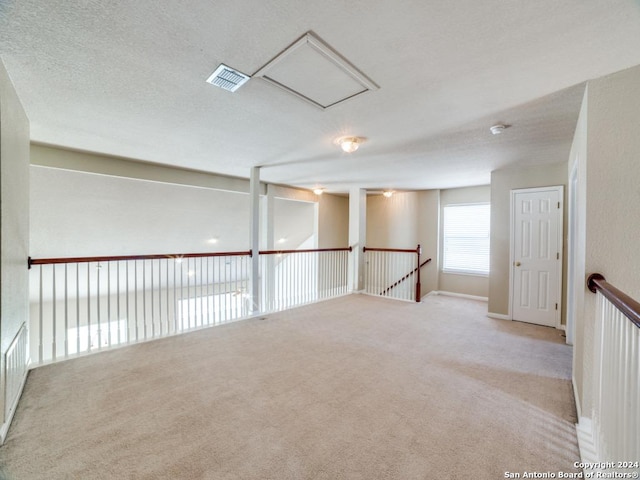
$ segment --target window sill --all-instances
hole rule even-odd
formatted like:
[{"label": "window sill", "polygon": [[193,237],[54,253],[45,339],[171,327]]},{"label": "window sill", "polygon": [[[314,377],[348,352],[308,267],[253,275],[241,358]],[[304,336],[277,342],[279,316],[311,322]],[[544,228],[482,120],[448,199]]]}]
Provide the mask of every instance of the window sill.
[{"label": "window sill", "polygon": [[487,278],[489,277],[489,273],[484,273],[467,271],[459,270],[446,270],[442,269],[441,273],[452,275],[456,275],[469,276]]}]

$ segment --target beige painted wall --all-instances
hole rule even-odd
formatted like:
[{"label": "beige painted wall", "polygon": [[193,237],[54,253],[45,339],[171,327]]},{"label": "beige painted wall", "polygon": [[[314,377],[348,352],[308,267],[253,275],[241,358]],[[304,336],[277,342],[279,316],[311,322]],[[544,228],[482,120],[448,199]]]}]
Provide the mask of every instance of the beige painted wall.
[{"label": "beige painted wall", "polygon": [[[29,313],[28,292],[28,273],[27,266],[29,239],[29,122],[4,66],[0,60],[0,219],[0,330],[1,358],[4,363],[5,353],[23,324],[27,321]],[[6,427],[5,408],[4,402],[6,385],[4,379],[0,383],[0,415],[3,433]],[[1,363],[0,371],[4,373],[6,367]]]},{"label": "beige painted wall", "polygon": [[[210,188],[233,192],[249,193],[249,179],[232,177],[150,163],[123,158],[38,144],[31,144],[31,163],[35,165],[128,178]],[[265,193],[264,184],[261,192]]]},{"label": "beige painted wall", "polygon": [[[637,272],[640,262],[640,253],[637,248],[637,240],[640,236],[640,136],[637,129],[640,124],[640,67],[635,67],[588,83],[586,175],[586,217],[585,268],[587,275],[594,272],[602,273],[610,283],[634,298],[640,299],[640,277]],[[582,379],[579,389],[582,415],[590,416],[593,392],[591,381],[593,366],[593,335],[595,319],[595,294],[584,292],[584,310],[577,315],[579,321],[576,330],[582,329],[583,349],[576,349],[576,379]],[[584,278],[576,278],[575,282],[584,282]]]},{"label": "beige painted wall", "polygon": [[487,297],[488,281],[486,277],[445,274],[441,273],[439,253],[441,243],[440,230],[441,207],[443,202],[454,203],[467,203],[490,202],[490,188],[486,186],[455,189],[412,192],[398,192],[388,199],[380,195],[368,195],[367,200],[367,245],[382,248],[404,248],[411,249],[420,244],[422,248],[422,259],[432,258],[432,262],[422,269],[421,274],[422,294],[425,295],[431,291],[438,290],[477,296]]},{"label": "beige painted wall", "polygon": [[[583,365],[583,358],[586,351],[593,352],[593,340],[592,331],[586,332],[589,336],[585,336],[585,331],[583,317],[585,294],[589,294],[585,288],[584,279],[585,279],[586,223],[586,171],[587,149],[588,101],[588,86],[584,96],[571,149],[568,167],[568,174],[569,178],[567,198],[575,197],[575,203],[574,207],[567,201],[569,225],[574,224],[575,233],[571,233],[571,227],[567,231],[568,243],[567,259],[573,270],[568,269],[567,280],[567,291],[573,294],[567,296],[567,339],[572,337],[573,349],[573,381],[575,388],[578,415],[581,415],[582,395],[585,369]],[[573,320],[573,332],[570,331],[569,315]],[[572,174],[575,175],[575,182],[571,182]]]},{"label": "beige painted wall", "polygon": [[[439,271],[439,285],[438,289],[441,291],[484,297],[488,297],[488,289],[489,281],[487,276],[447,273]],[[491,191],[490,186],[472,187],[440,190],[440,204],[441,208],[448,205],[480,203],[490,203],[491,199]],[[443,231],[442,224],[440,224],[440,244],[443,245]],[[442,218],[442,210],[439,218]]]},{"label": "beige painted wall", "polygon": [[[567,164],[566,160],[555,164],[513,169],[496,170],[491,173],[491,270],[489,278],[489,298],[488,311],[493,314],[504,315],[509,315],[510,235],[510,191],[514,189],[561,185],[566,186],[567,180]],[[566,295],[563,287],[562,305],[564,314]],[[566,208],[565,215],[564,241],[566,250]],[[563,280],[566,276],[566,256],[563,271]]]},{"label": "beige painted wall", "polygon": [[367,228],[366,232],[367,246],[378,248],[415,249],[418,242],[418,194],[414,192],[398,192],[389,198],[380,195],[367,195]]},{"label": "beige painted wall", "polygon": [[337,248],[348,247],[349,237],[349,197],[326,194],[321,195],[319,206],[318,237],[318,248]]},{"label": "beige painted wall", "polygon": [[431,258],[431,262],[424,267],[421,272],[421,290],[423,296],[432,291],[438,290],[439,273],[439,232],[438,228],[440,216],[440,190],[418,191],[418,242],[422,248],[422,258],[425,259]]},{"label": "beige painted wall", "polygon": [[[249,210],[248,181],[240,179],[138,162],[88,153],[34,145],[31,152],[31,219],[32,229],[30,253],[35,258],[104,255],[130,255],[150,253],[170,253],[244,250],[249,248]],[[287,237],[287,243],[276,246],[283,248],[296,248],[313,233],[315,217],[313,205],[319,203],[321,198],[308,191],[277,185],[269,185],[276,200],[273,218],[275,238]],[[325,243],[336,243],[347,247],[348,210],[345,201],[332,201],[333,195],[324,195],[326,206],[319,211],[323,219],[319,233]],[[214,244],[207,242],[213,238],[219,240]]]}]

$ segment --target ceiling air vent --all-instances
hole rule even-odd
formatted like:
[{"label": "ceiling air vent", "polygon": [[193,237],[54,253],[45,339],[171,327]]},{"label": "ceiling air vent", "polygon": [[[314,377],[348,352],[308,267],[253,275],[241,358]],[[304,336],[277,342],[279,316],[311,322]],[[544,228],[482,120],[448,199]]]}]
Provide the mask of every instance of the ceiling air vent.
[{"label": "ceiling air vent", "polygon": [[206,81],[211,84],[234,93],[239,88],[248,81],[250,77],[221,63],[214,72]]}]

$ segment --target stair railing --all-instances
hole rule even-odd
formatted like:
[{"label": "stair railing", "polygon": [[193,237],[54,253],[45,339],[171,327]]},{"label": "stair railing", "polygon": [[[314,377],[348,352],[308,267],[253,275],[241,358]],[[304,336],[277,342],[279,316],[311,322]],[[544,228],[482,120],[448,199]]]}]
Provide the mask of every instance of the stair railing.
[{"label": "stair railing", "polygon": [[[419,244],[416,249],[403,249],[363,247],[365,255],[365,268],[364,291],[368,294],[418,302],[421,298],[421,288],[420,269],[432,259],[427,259],[424,263],[420,263],[421,247]],[[407,281],[415,275],[415,282]]]},{"label": "stair railing", "polygon": [[[612,462],[612,469],[627,475],[631,473],[640,474],[638,463],[640,456],[640,303],[610,284],[601,274],[595,273],[589,276],[587,283],[589,290],[597,294],[597,306],[594,348],[594,400],[592,421],[594,442],[594,446],[598,462]],[[636,463],[623,465],[627,462]]]}]

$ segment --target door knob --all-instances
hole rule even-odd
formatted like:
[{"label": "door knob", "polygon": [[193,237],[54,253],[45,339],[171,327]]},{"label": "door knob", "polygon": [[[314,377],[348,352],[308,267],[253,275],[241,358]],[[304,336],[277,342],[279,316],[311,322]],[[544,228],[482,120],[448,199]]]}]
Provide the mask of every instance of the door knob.
[{"label": "door knob", "polygon": [[517,267],[521,266],[521,262],[517,261],[513,263],[515,264],[514,265]]}]

